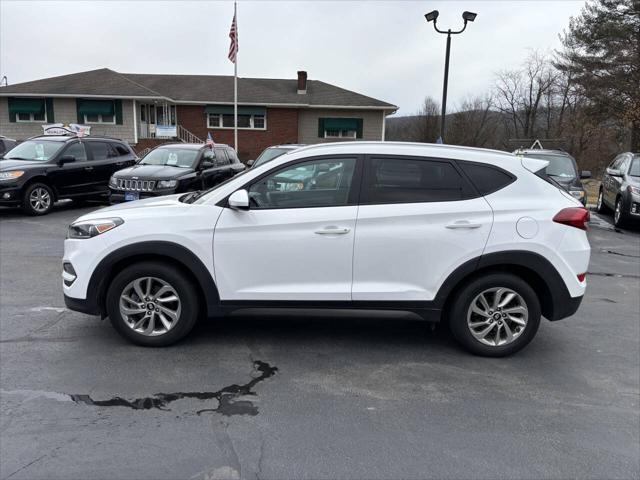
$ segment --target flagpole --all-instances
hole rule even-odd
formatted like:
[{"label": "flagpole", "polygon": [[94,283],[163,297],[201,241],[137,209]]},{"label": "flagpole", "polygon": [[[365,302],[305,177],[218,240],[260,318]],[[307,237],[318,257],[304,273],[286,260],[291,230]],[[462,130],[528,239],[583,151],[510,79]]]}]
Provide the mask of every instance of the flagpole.
[{"label": "flagpole", "polygon": [[[237,98],[237,69],[238,53],[236,49],[234,65],[234,147],[237,154],[238,150],[238,129]],[[234,1],[234,15],[236,30],[236,45],[238,45],[238,33],[237,10],[237,5]]]}]

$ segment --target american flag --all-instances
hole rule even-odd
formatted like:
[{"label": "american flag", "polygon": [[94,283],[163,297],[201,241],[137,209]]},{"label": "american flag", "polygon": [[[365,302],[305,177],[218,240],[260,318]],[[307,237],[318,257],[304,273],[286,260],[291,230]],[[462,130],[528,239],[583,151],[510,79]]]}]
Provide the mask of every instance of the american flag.
[{"label": "american flag", "polygon": [[207,137],[206,144],[208,146],[211,148],[213,148],[215,144],[212,136],[210,132],[209,132]]},{"label": "american flag", "polygon": [[229,35],[231,41],[229,50],[228,57],[231,62],[236,63],[236,58],[238,50],[238,33],[236,21],[236,15],[234,11],[234,15]]}]

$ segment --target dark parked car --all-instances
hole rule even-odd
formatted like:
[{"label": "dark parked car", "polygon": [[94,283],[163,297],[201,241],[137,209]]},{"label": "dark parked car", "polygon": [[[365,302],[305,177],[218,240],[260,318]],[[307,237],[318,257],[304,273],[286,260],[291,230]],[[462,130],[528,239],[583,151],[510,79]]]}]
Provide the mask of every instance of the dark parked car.
[{"label": "dark parked car", "polygon": [[218,144],[212,148],[208,145],[179,143],[161,145],[152,150],[135,165],[115,173],[109,183],[111,190],[111,202],[118,202],[136,200],[141,198],[208,189],[232,177],[246,168],[239,160],[234,150],[226,145]]},{"label": "dark parked car", "polygon": [[586,207],[587,201],[587,197],[586,192],[582,184],[581,179],[591,178],[591,171],[583,171],[579,172],[576,161],[571,155],[563,151],[559,150],[527,149],[514,152],[519,155],[536,158],[549,161],[545,173],[577,199]]},{"label": "dark parked car", "polygon": [[300,144],[282,144],[284,145],[271,146],[262,151],[260,155],[254,160],[248,160],[247,165],[251,168],[253,168],[268,162],[288,152],[289,152],[306,145]]},{"label": "dark parked car", "polygon": [[4,155],[7,152],[16,146],[18,143],[15,139],[11,139],[0,135],[0,156]]},{"label": "dark parked car", "polygon": [[620,227],[632,222],[640,222],[640,153],[627,152],[617,156],[608,167],[603,176],[597,203],[597,210],[601,213],[607,213],[610,209],[614,211],[614,224]]},{"label": "dark parked car", "polygon": [[112,174],[126,166],[135,164],[137,157],[129,145],[120,140],[106,137],[41,136],[31,138],[19,144],[4,154],[0,161],[0,206],[21,206],[30,215],[44,215],[51,210],[55,201],[62,199],[84,200],[103,197],[107,198],[109,192],[108,183]]}]

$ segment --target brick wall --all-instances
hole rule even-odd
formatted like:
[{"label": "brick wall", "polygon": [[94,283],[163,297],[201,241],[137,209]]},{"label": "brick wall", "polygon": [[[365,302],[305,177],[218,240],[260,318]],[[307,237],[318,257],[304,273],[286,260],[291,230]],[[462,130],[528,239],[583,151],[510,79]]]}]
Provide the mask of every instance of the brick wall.
[{"label": "brick wall", "polygon": [[[262,150],[273,145],[298,142],[298,109],[267,108],[266,118],[267,130],[238,130],[239,158],[244,161],[256,158]],[[193,105],[177,105],[177,123],[205,141],[209,130],[216,143],[223,143],[234,146],[233,129],[208,129],[203,106]]]}]

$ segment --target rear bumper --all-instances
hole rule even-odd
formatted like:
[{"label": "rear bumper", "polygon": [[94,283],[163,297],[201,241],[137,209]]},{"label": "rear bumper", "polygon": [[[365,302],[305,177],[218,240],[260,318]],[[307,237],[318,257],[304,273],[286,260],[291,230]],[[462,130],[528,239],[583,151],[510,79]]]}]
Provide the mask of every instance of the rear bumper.
[{"label": "rear bumper", "polygon": [[563,319],[571,316],[575,314],[579,308],[583,299],[583,296],[575,297],[571,297],[566,294],[566,297],[561,299],[561,301],[557,301],[560,299],[555,299],[553,309],[553,313],[548,320],[555,321]]},{"label": "rear bumper", "polygon": [[65,304],[68,309],[79,312],[91,315],[98,315],[101,313],[98,304],[94,301],[90,299],[81,299],[70,297],[65,294],[64,297]]}]

